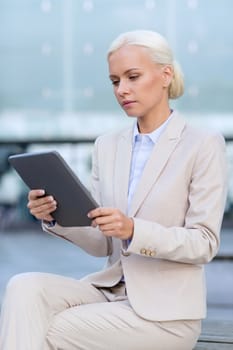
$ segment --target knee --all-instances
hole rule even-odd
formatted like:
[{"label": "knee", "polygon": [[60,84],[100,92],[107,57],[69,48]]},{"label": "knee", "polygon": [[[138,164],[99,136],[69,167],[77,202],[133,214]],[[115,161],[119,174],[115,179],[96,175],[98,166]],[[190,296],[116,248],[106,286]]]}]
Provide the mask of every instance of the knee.
[{"label": "knee", "polygon": [[51,334],[47,334],[45,340],[45,344],[44,348],[47,350],[57,350],[58,348],[55,343],[55,340],[53,335]]},{"label": "knee", "polygon": [[53,334],[47,334],[45,340],[45,349],[48,350],[46,349],[52,350],[56,350],[58,349],[55,343],[55,338]]},{"label": "knee", "polygon": [[63,349],[69,349],[74,348],[70,345],[75,343],[75,349],[80,349],[79,345],[77,341],[73,339],[73,332],[77,333],[79,328],[77,323],[73,323],[69,316],[70,314],[70,309],[68,309],[64,311],[55,315],[54,316],[52,321],[47,331],[46,338],[46,344],[48,348],[52,350]]},{"label": "knee", "polygon": [[62,343],[60,339],[61,335],[61,331],[56,327],[56,322],[52,322],[52,324],[48,330],[45,339],[45,348],[51,350],[57,350],[58,348],[57,344],[58,342],[61,347],[61,343]]},{"label": "knee", "polygon": [[41,291],[43,290],[43,279],[40,273],[35,272],[30,272],[28,273],[24,273],[18,274],[12,277],[9,281],[6,288],[6,296],[10,297],[11,296],[17,295],[17,299],[18,299],[22,297],[27,297],[30,295],[37,294]]}]

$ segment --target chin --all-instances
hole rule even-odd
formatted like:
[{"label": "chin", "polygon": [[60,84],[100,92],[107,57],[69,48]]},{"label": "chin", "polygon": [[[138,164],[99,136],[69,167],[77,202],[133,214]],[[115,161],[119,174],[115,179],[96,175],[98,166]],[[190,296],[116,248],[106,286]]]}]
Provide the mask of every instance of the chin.
[{"label": "chin", "polygon": [[128,117],[135,117],[136,119],[137,116],[131,112],[124,111],[126,112],[124,113],[126,113]]}]

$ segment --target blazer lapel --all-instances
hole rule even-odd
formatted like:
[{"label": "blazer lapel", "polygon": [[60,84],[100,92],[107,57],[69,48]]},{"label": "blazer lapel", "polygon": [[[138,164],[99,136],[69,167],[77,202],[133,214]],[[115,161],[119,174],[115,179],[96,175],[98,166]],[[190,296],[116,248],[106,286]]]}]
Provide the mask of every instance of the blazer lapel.
[{"label": "blazer lapel", "polygon": [[120,136],[117,146],[116,151],[114,178],[114,191],[115,203],[116,207],[120,208],[122,212],[127,213],[127,204],[128,190],[130,170],[132,150],[132,146],[133,128],[129,128]]},{"label": "blazer lapel", "polygon": [[140,207],[148,193],[149,193],[152,187],[155,183],[170,157],[180,139],[181,133],[185,125],[184,119],[175,114],[169,123],[166,129],[160,138],[155,146],[149,159],[145,167],[141,178],[139,182],[133,198],[129,212],[129,216],[134,216]]}]

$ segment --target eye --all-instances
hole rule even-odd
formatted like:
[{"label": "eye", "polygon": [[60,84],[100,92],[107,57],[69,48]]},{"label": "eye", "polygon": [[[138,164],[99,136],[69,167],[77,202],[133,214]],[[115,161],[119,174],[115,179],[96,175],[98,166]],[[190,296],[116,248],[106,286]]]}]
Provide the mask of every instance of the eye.
[{"label": "eye", "polygon": [[112,85],[117,86],[119,84],[119,80],[112,80]]},{"label": "eye", "polygon": [[131,80],[135,80],[140,77],[138,76],[140,75],[136,74],[138,75],[134,74],[132,75],[130,75],[129,78]]}]

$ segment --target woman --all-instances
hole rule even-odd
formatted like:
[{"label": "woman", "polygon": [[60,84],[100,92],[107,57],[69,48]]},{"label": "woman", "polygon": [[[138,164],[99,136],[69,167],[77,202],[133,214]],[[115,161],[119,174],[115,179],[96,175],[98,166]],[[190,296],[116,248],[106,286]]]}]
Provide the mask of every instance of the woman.
[{"label": "woman", "polygon": [[2,311],[0,345],[1,350],[82,349],[119,349],[188,350],[193,348],[200,334],[201,320],[206,316],[206,295],[203,266],[216,255],[219,245],[219,236],[226,195],[226,170],[225,147],[223,137],[214,132],[197,129],[191,126],[176,112],[171,110],[168,99],[181,97],[183,90],[182,74],[165,39],[154,31],[132,31],[120,35],[112,44],[108,53],[109,72],[116,98],[128,116],[136,117],[133,126],[126,130],[99,137],[95,144],[92,176],[93,194],[100,206],[87,214],[92,220],[92,227],[76,227],[64,228],[53,222],[52,214],[58,204],[52,196],[43,197],[43,189],[29,191],[28,207],[35,218],[43,220],[44,230],[69,240],[91,254],[97,256],[108,256],[107,266],[101,271],[88,276],[80,281],[57,275],[38,273],[22,274],[14,277],[8,284]]}]

